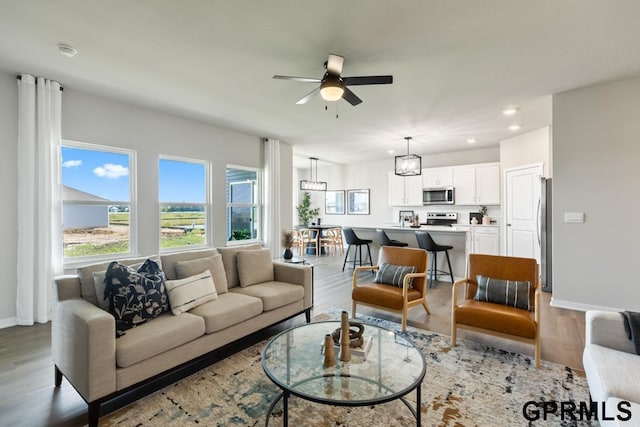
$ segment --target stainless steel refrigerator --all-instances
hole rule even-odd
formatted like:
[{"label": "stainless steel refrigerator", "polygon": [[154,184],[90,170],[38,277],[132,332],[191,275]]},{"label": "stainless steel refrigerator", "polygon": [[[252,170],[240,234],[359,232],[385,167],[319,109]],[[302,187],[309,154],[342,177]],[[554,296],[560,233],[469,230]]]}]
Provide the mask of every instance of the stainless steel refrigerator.
[{"label": "stainless steel refrigerator", "polygon": [[552,179],[541,177],[541,195],[539,203],[539,216],[538,239],[541,251],[541,285],[543,291],[552,292],[552,208]]}]

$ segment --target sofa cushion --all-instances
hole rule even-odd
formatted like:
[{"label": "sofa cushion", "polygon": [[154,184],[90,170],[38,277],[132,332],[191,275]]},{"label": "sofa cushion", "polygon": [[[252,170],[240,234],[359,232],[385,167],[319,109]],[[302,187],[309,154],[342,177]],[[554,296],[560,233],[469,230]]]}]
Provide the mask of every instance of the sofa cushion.
[{"label": "sofa cushion", "polygon": [[148,259],[137,269],[113,261],[106,270],[105,281],[105,293],[109,298],[109,311],[116,319],[116,333],[118,337],[123,335],[125,331],[153,319],[169,309],[168,299],[165,286],[164,273],[155,261]]},{"label": "sofa cushion", "polygon": [[526,310],[530,310],[533,308],[530,303],[529,297],[532,284],[528,281],[520,281],[499,279],[478,275],[476,276],[477,286],[477,290],[473,300],[480,301],[489,302],[506,305]]},{"label": "sofa cushion", "polygon": [[534,312],[524,310],[506,305],[477,301],[470,299],[466,299],[459,304],[455,311],[456,323],[461,324],[466,324],[507,334],[532,339],[536,338],[537,326],[534,317]]},{"label": "sofa cushion", "polygon": [[130,330],[126,334],[116,341],[116,362],[118,367],[127,367],[174,348],[178,347],[203,335],[205,330],[205,323],[203,318],[187,313],[175,317],[169,313],[165,313],[150,322]]},{"label": "sofa cushion", "polygon": [[175,262],[175,271],[178,279],[181,279],[195,275],[203,272],[209,270],[212,276],[215,287],[218,294],[224,293],[228,291],[227,281],[221,254],[218,254],[207,257],[184,261]]},{"label": "sofa cushion", "polygon": [[165,254],[161,255],[162,265],[163,269],[168,280],[172,280],[179,279],[176,272],[175,265],[179,262],[203,258],[218,254],[217,249],[213,248],[211,249],[181,252],[170,254]]},{"label": "sofa cushion", "polygon": [[207,270],[203,272],[183,279],[166,281],[166,287],[169,298],[169,302],[171,310],[174,315],[179,315],[193,308],[218,298],[215,286],[210,272]]},{"label": "sofa cushion", "polygon": [[263,311],[269,311],[303,299],[304,297],[304,287],[299,285],[291,284],[282,282],[270,281],[247,287],[238,287],[231,290],[233,292],[260,298],[263,305]]},{"label": "sofa cushion", "polygon": [[257,250],[262,248],[259,243],[237,246],[233,246],[222,248],[217,248],[218,252],[222,255],[222,259],[227,279],[228,288],[231,288],[239,286],[239,280],[238,276],[236,255],[239,250]]},{"label": "sofa cushion", "polygon": [[[106,271],[109,265],[113,261],[106,261],[104,262],[98,263],[78,268],[76,272],[80,281],[82,298],[90,302],[95,305],[98,305],[98,300],[96,296],[95,285],[93,274],[95,272]],[[120,264],[127,265],[142,264],[147,258],[154,260],[162,267],[160,257],[156,256],[146,257],[117,260]]]},{"label": "sofa cushion", "polygon": [[205,333],[209,334],[226,328],[247,320],[260,314],[263,310],[263,305],[261,299],[233,292],[229,292],[219,296],[217,300],[208,302],[189,311],[189,313],[203,318],[205,323]]},{"label": "sofa cushion", "polygon": [[640,357],[634,353],[629,353],[594,344],[586,345],[583,355],[583,363],[591,395],[595,401],[603,401],[611,397],[636,402],[640,402]]},{"label": "sofa cushion", "polygon": [[237,252],[237,266],[240,287],[244,287],[274,280],[273,260],[270,249],[262,249],[260,250],[242,250]]}]

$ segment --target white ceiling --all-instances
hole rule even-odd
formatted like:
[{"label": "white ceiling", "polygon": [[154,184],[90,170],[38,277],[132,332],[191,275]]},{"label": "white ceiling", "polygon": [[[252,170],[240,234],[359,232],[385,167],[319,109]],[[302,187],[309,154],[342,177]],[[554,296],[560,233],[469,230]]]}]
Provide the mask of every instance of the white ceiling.
[{"label": "white ceiling", "polygon": [[[640,2],[636,0],[465,0],[452,1],[410,0],[236,1],[192,0],[178,2],[174,0],[1,0],[0,5],[0,68],[13,73],[26,72],[55,79],[68,87],[147,106],[261,136],[271,136],[292,144],[300,166],[308,168],[308,156],[320,157],[321,161],[339,163],[390,158],[389,148],[401,154],[406,150],[405,136],[413,136],[411,152],[426,154],[495,146],[503,139],[551,124],[550,95],[581,86],[640,74],[640,57],[638,53]],[[345,56],[343,76],[393,74],[393,85],[351,87],[364,102],[355,108],[344,101],[326,104],[319,96],[305,105],[295,105],[315,84],[271,79],[274,74],[320,78],[329,52]],[[78,49],[78,55],[70,60],[56,52],[57,43],[66,43]],[[501,116],[501,108],[514,105],[521,108],[513,119]],[[506,128],[510,123],[521,123],[522,129],[514,133]],[[479,140],[472,145],[465,142],[469,137]]]}]

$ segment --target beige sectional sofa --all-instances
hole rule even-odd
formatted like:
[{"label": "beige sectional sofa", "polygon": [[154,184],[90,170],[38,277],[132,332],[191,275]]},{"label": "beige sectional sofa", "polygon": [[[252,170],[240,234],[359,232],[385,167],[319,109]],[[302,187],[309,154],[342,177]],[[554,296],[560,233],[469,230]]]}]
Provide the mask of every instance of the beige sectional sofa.
[{"label": "beige sectional sofa", "polygon": [[583,354],[583,364],[592,401],[598,405],[598,419],[601,426],[640,426],[640,355],[636,354],[632,341],[626,336],[622,313],[592,310],[586,312],[585,319],[586,326],[585,347]]},{"label": "beige sectional sofa", "polygon": [[[256,265],[253,255],[260,245],[212,249],[157,256],[168,281],[194,272],[213,259],[225,268],[211,271],[218,293],[218,298],[178,315],[166,312],[152,320],[126,331],[125,335],[116,339],[115,318],[101,307],[96,291],[100,276],[107,268],[108,262],[79,268],[75,274],[56,278],[58,301],[54,309],[52,325],[52,352],[56,373],[56,386],[60,385],[63,376],[68,380],[89,405],[89,426],[97,425],[102,403],[129,391],[149,379],[175,371],[189,362],[215,356],[215,350],[266,327],[303,313],[309,323],[312,297],[312,275],[310,266],[272,262],[269,255],[269,265]],[[143,258],[119,261],[130,265],[142,262]],[[226,280],[226,289],[219,289],[221,274]]]}]

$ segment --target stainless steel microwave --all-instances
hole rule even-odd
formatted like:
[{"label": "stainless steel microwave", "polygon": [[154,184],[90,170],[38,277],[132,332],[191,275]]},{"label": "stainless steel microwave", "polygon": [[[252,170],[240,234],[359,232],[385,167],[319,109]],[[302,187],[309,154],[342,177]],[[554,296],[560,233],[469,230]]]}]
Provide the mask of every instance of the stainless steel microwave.
[{"label": "stainless steel microwave", "polygon": [[443,187],[441,188],[427,188],[423,189],[423,205],[443,205],[454,204],[454,187]]}]

